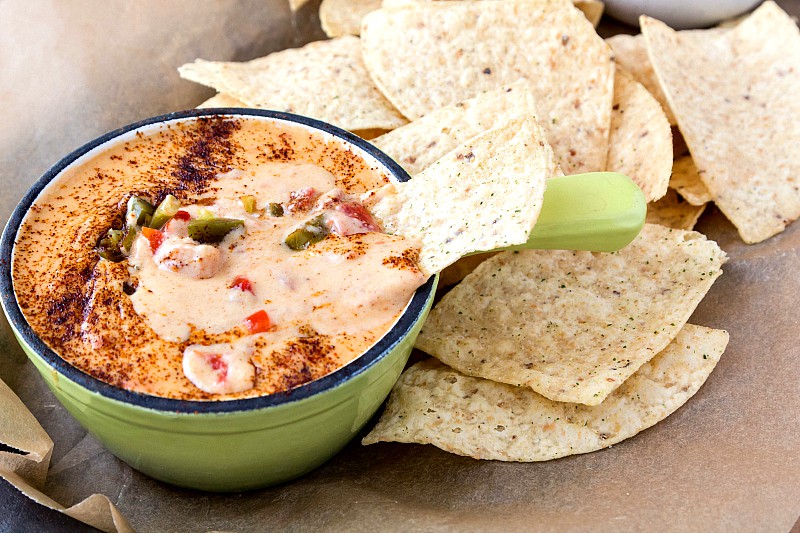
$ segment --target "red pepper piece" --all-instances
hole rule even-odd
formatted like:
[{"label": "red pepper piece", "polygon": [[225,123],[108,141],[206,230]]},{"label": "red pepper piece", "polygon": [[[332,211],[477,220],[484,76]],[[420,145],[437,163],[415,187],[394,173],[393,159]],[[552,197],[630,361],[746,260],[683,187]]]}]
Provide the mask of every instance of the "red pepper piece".
[{"label": "red pepper piece", "polygon": [[300,212],[309,210],[312,207],[315,200],[320,194],[312,187],[306,187],[290,192],[290,199],[287,205],[287,209],[291,212]]},{"label": "red pepper piece", "polygon": [[151,250],[154,254],[164,241],[164,235],[161,231],[146,227],[142,227],[142,233],[148,240],[150,244]]},{"label": "red pepper piece", "polygon": [[370,213],[366,209],[363,205],[356,203],[343,203],[338,205],[337,205],[335,209],[340,212],[351,218],[358,220],[363,223],[366,230],[380,232],[381,230]]},{"label": "red pepper piece", "polygon": [[221,355],[217,354],[206,354],[206,360],[211,367],[217,374],[217,382],[222,383],[226,380],[228,371],[228,364],[223,360]]},{"label": "red pepper piece", "polygon": [[254,295],[254,289],[251,281],[245,277],[241,276],[238,276],[234,278],[230,288],[237,288],[243,292],[247,291]]},{"label": "red pepper piece", "polygon": [[173,217],[174,219],[183,221],[187,221],[191,219],[191,215],[187,212],[183,210],[178,210]]},{"label": "red pepper piece", "polygon": [[266,311],[260,310],[246,318],[245,317],[244,324],[250,334],[262,333],[269,330],[271,326],[271,321]]}]

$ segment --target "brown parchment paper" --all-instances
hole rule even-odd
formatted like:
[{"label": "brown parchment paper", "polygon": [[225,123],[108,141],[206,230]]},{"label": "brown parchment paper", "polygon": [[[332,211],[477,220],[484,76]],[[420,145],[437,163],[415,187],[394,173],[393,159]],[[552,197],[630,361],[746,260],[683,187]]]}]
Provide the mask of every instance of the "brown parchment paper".
[{"label": "brown parchment paper", "polygon": [[[0,474],[50,508],[88,510],[94,525],[108,531],[262,531],[266,530],[399,531],[790,531],[800,510],[800,223],[759,245],[744,245],[726,219],[713,207],[700,220],[697,229],[719,242],[731,258],[719,280],[691,318],[692,323],[729,330],[732,339],[717,368],[697,395],[667,420],[629,440],[599,452],[536,464],[483,462],[448,454],[430,446],[389,444],[361,447],[356,440],[322,468],[290,484],[242,494],[206,494],[172,487],[145,477],[115,458],[79,426],[54,399],[14,339],[5,320],[0,318],[0,377],[9,387],[0,385],[0,442],[27,455],[0,451]],[[0,216],[3,222],[32,182],[63,155],[109,129],[160,113],[196,106],[213,93],[179,78],[174,68],[193,59],[245,60],[324,37],[318,25],[315,0],[293,15],[283,0],[118,0],[112,1],[0,0]],[[793,15],[800,15],[800,1],[778,2]],[[0,504],[0,524],[19,525],[19,517],[6,517]]]}]

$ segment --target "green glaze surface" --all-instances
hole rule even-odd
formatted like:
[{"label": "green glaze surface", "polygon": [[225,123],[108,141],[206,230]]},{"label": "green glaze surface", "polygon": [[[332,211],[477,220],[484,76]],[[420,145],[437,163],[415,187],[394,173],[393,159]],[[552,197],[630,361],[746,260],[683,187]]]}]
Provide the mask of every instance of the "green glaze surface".
[{"label": "green glaze surface", "polygon": [[644,195],[638,186],[628,177],[615,172],[597,172],[550,178],[547,182],[541,213],[527,243],[516,248],[523,249],[559,249],[607,252],[619,250],[631,242],[639,233],[645,221],[646,203]]},{"label": "green glaze surface", "polygon": [[134,468],[161,481],[194,489],[226,492],[253,489],[283,482],[300,476],[318,467],[343,448],[371,418],[388,394],[404,368],[422,324],[430,309],[433,299],[434,290],[409,333],[373,364],[343,383],[304,399],[266,408],[226,413],[172,413],[145,408],[105,397],[89,390],[57,373],[26,343],[15,328],[14,333],[24,350],[57,398],[75,418],[113,453]]}]

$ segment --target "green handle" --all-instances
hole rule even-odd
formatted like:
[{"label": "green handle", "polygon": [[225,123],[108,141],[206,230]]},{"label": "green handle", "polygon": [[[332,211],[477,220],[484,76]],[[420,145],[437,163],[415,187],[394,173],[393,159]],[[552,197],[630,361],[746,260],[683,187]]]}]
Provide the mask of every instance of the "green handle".
[{"label": "green handle", "polygon": [[527,243],[510,249],[557,249],[605,252],[616,251],[626,246],[638,235],[645,221],[646,203],[642,191],[631,179],[624,175],[612,172],[596,172],[569,176],[550,178],[547,182],[541,213]]}]

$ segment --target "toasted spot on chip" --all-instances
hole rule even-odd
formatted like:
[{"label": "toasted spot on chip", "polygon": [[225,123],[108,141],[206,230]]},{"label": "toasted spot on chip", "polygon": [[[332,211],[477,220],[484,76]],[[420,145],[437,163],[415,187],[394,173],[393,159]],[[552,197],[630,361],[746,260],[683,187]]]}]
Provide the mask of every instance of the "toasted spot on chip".
[{"label": "toasted spot on chip", "polygon": [[499,253],[483,262],[436,305],[423,327],[415,346],[465,374],[530,388],[550,399],[596,405],[672,340],[719,275],[726,256],[717,244],[698,233],[677,230],[646,223],[640,235],[627,247],[615,253],[538,250]]},{"label": "toasted spot on chip", "polygon": [[332,123],[348,130],[361,130],[377,128],[391,130],[407,122],[374,85],[363,64],[359,39],[351,35],[330,40],[314,42],[301,48],[284,50],[244,63],[207,61],[199,59],[179,68],[180,77],[209,86],[238,100],[250,107],[279,110],[308,116]]},{"label": "toasted spot on chip", "polygon": [[666,194],[673,163],[673,146],[670,126],[661,106],[641,84],[636,81],[622,69],[618,69],[616,75],[609,141],[608,170],[622,173],[632,179],[642,190],[648,202],[656,200]]},{"label": "toasted spot on chip", "polygon": [[705,209],[706,203],[698,206],[693,205],[683,198],[673,189],[669,189],[666,195],[657,201],[648,204],[647,209],[646,222],[651,223],[658,224],[675,229],[690,230],[694,227],[698,219]]},{"label": "toasted spot on chip", "polygon": [[373,213],[382,220],[384,229],[419,242],[421,246],[418,264],[425,274],[437,273],[461,257],[473,252],[493,250],[526,242],[541,209],[546,180],[557,168],[555,157],[535,119],[528,116],[510,122],[501,128],[485,132],[453,150],[407,182],[387,186],[382,195],[372,207]]},{"label": "toasted spot on chip", "polygon": [[698,391],[716,365],[728,342],[728,332],[687,324],[664,350],[642,366],[599,405],[591,406],[551,401],[528,389],[464,375],[433,359],[418,363],[405,371],[391,393],[386,409],[376,426],[361,442],[366,445],[382,441],[432,444],[446,451],[475,458],[509,461],[543,461],[574,454],[586,453],[605,448],[629,438],[659,422],[675,411]]},{"label": "toasted spot on chip", "polygon": [[344,35],[360,35],[361,19],[368,13],[381,7],[381,0],[322,0],[319,10],[320,23],[324,32],[330,37],[336,37]]},{"label": "toasted spot on chip", "polygon": [[509,120],[527,115],[535,115],[536,111],[533,97],[525,82],[521,81],[514,84],[486,92],[474,98],[453,104],[434,111],[406,125],[373,140],[374,145],[398,162],[411,176],[416,174],[464,142],[485,131],[505,125]]},{"label": "toasted spot on chip", "polygon": [[679,158],[674,161],[672,173],[670,180],[669,186],[674,189],[689,203],[696,206],[703,205],[714,200],[701,178],[691,156],[687,155]]},{"label": "toasted spot on chip", "polygon": [[568,1],[511,0],[500,2],[434,2],[379,9],[364,17],[361,32],[365,63],[377,85],[406,117],[414,120],[440,108],[523,78],[527,79],[534,95],[540,122],[564,172],[571,173],[604,170],[607,154],[614,67],[610,51],[583,14]]},{"label": "toasted spot on chip", "polygon": [[676,32],[659,21],[644,17],[641,22],[651,60],[703,181],[720,209],[737,228],[742,239],[748,243],[759,242],[783,230],[787,224],[800,217],[800,151],[785,148],[800,145],[800,101],[796,96],[800,81],[800,30],[792,19],[771,1],[765,3],[733,29],[707,32]]}]

